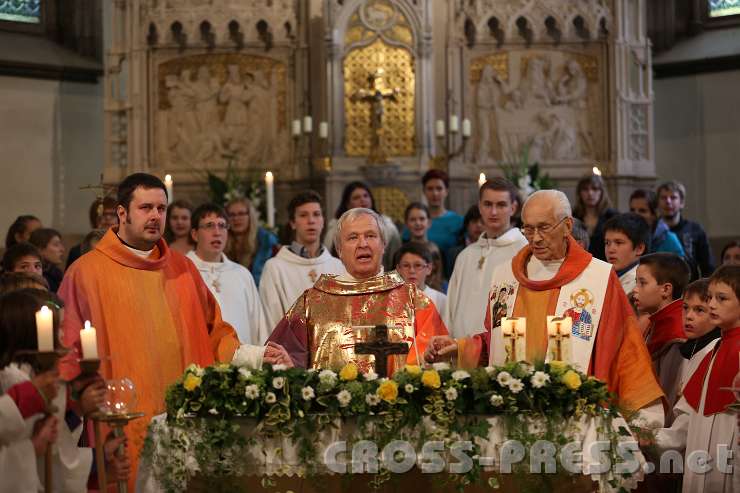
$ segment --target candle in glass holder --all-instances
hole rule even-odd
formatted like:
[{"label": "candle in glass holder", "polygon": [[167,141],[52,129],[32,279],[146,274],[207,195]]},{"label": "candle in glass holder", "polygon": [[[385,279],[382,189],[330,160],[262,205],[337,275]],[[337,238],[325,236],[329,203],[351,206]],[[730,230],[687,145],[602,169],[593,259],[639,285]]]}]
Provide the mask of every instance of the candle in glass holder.
[{"label": "candle in glass holder", "polygon": [[550,359],[554,360],[570,362],[571,359],[569,341],[572,328],[572,317],[547,316],[547,330],[550,341],[554,343],[554,347],[551,347],[550,355]]},{"label": "candle in glass holder", "polygon": [[274,191],[274,177],[272,171],[267,171],[265,175],[266,194],[267,202],[267,219],[268,227],[273,228],[275,225],[275,214]]},{"label": "candle in glass holder", "polygon": [[526,332],[526,317],[504,317],[501,321],[501,329],[506,343],[507,361],[521,361],[526,359],[526,344],[525,340]]},{"label": "candle in glass holder", "polygon": [[40,310],[36,312],[37,342],[39,352],[49,352],[54,351],[54,340],[53,317],[53,312],[46,306],[42,306]]},{"label": "candle in glass holder", "polygon": [[84,327],[80,332],[80,337],[82,352],[82,359],[89,360],[98,359],[98,354],[96,333],[96,329],[92,327],[90,321],[85,321]]}]

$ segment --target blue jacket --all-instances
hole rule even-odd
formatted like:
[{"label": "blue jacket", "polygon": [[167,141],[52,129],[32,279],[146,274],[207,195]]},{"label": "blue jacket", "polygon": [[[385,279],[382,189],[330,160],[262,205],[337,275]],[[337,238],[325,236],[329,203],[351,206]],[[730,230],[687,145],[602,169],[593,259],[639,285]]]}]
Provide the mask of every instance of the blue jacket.
[{"label": "blue jacket", "polygon": [[265,263],[273,256],[273,247],[279,243],[279,241],[276,235],[265,229],[260,227],[257,234],[257,250],[253,259],[250,270],[256,285],[259,286],[259,282]]},{"label": "blue jacket", "polygon": [[661,252],[674,253],[683,257],[686,257],[684,249],[679,239],[675,233],[671,232],[666,223],[659,219],[651,240],[651,253]]}]

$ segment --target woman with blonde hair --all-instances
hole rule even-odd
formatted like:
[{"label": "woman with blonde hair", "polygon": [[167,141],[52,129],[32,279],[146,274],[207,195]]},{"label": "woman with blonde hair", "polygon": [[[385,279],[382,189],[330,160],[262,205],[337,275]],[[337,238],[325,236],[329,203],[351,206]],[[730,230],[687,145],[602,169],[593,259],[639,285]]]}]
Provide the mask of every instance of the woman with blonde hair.
[{"label": "woman with blonde hair", "polygon": [[248,268],[252,275],[257,286],[266,261],[273,256],[273,249],[279,242],[277,236],[264,228],[260,227],[257,212],[248,198],[238,198],[228,202],[225,207],[230,223],[230,229],[225,253],[228,258]]},{"label": "woman with blonde hair", "polygon": [[576,189],[576,202],[572,216],[582,221],[590,236],[589,251],[593,256],[601,260],[605,260],[605,251],[603,226],[606,221],[619,213],[612,206],[611,202],[602,177],[596,174],[592,174],[579,179]]}]

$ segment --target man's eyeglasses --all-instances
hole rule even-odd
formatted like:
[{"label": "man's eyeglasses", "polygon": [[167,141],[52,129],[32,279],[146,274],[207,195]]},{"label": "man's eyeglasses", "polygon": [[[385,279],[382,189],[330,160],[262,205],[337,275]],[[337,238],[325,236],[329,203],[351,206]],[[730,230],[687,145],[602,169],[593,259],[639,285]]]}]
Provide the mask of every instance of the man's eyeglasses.
[{"label": "man's eyeglasses", "polygon": [[209,231],[217,229],[227,231],[230,229],[230,224],[222,222],[217,223],[213,222],[209,222],[204,224],[199,225],[198,229],[203,229]]},{"label": "man's eyeglasses", "polygon": [[525,237],[533,237],[538,231],[542,235],[546,235],[550,233],[567,219],[567,217],[565,217],[552,226],[548,224],[537,226],[525,225],[520,229]]}]

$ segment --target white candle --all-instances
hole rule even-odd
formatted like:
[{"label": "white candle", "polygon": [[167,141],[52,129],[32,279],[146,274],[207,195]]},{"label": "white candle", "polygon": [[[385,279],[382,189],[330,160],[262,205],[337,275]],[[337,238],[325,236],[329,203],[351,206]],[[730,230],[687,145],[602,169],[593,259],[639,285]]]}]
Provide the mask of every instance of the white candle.
[{"label": "white candle", "polygon": [[463,120],[462,125],[462,133],[463,137],[467,137],[466,138],[471,136],[471,124],[470,120],[466,118],[466,119]]},{"label": "white candle", "polygon": [[547,326],[548,334],[552,336],[558,335],[569,334],[572,329],[572,317],[547,316]]},{"label": "white candle", "polygon": [[275,215],[274,192],[274,177],[272,172],[268,171],[265,175],[266,192],[267,202],[267,219],[268,227],[273,228],[275,225]]},{"label": "white candle", "polygon": [[304,133],[308,133],[307,134],[312,132],[312,117],[310,116],[305,116],[303,120],[303,129]]},{"label": "white candle", "polygon": [[37,341],[39,352],[49,352],[54,351],[53,312],[46,306],[42,306],[40,310],[36,312]]},{"label": "white candle", "polygon": [[483,186],[487,180],[486,181],[486,176],[485,174],[481,172],[479,175],[478,184],[479,188]]},{"label": "white candle", "polygon": [[173,180],[171,175],[167,174],[165,177],[164,182],[167,193],[167,195],[168,205],[172,203],[173,201]]},{"label": "white candle", "polygon": [[96,333],[96,329],[92,327],[90,321],[85,321],[84,327],[80,332],[80,336],[82,352],[82,359],[89,360],[98,359],[98,354]]},{"label": "white candle", "polygon": [[597,166],[594,166],[592,169],[593,174],[597,176],[602,176],[602,172],[600,170]]},{"label": "white candle", "polygon": [[459,129],[459,120],[457,115],[451,115],[449,121],[449,129],[451,133],[457,133]]},{"label": "white candle", "polygon": [[328,137],[328,122],[324,121],[321,121],[319,125],[319,137],[322,139],[327,139]]},{"label": "white candle", "polygon": [[437,120],[436,123],[436,136],[439,137],[444,137],[445,133],[445,124],[443,120]]},{"label": "white candle", "polygon": [[300,136],[301,132],[301,123],[300,119],[294,119],[292,122],[292,135],[295,137]]},{"label": "white candle", "polygon": [[501,323],[502,333],[505,335],[512,335],[515,331],[518,336],[524,336],[526,333],[526,317],[503,317]]}]

